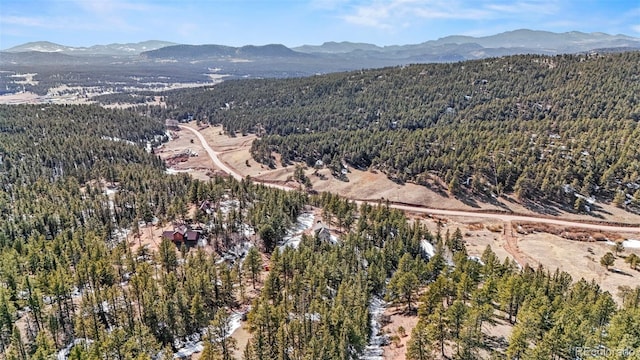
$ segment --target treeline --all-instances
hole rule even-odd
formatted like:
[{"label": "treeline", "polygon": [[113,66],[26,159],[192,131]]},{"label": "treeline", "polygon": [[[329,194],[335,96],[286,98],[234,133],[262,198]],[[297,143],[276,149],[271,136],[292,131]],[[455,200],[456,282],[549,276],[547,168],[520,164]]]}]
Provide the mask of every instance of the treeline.
[{"label": "treeline", "polygon": [[179,90],[165,93],[168,106],[138,109],[162,118],[184,118],[191,113],[197,119],[223,125],[229,135],[256,133],[263,137],[252,146],[252,156],[264,164],[275,165],[273,152],[281,153],[283,165],[295,161],[312,165],[321,160],[339,172],[342,160],[355,168],[383,170],[391,179],[427,184],[444,183],[453,194],[498,195],[504,192],[514,192],[522,199],[539,200],[574,205],[582,211],[582,198],[592,196],[611,202],[617,195],[619,206],[640,206],[639,148],[640,90],[640,52],[605,55],[516,56],[448,64],[431,64],[332,74],[296,79],[227,81],[212,88]]},{"label": "treeline", "polygon": [[115,93],[113,94],[108,94],[100,95],[92,97],[92,100],[104,105],[117,104],[142,104],[154,101],[154,96],[148,92],[147,95],[124,93]]},{"label": "treeline", "polygon": [[[13,56],[17,57],[14,64],[3,64],[1,69],[7,72],[0,75],[0,79],[11,92],[28,91],[44,96],[52,89],[63,86],[73,88],[65,90],[61,89],[55,92],[62,94],[87,93],[81,89],[73,89],[78,87],[99,89],[103,91],[128,92],[131,88],[142,89],[157,89],[159,84],[182,83],[206,83],[211,80],[205,75],[207,68],[201,65],[187,64],[167,64],[151,62],[130,62],[126,60],[122,63],[113,63],[113,58],[108,56],[87,58],[66,56],[62,54],[22,53],[11,54],[3,53],[3,56]],[[16,84],[12,74],[35,73],[34,82],[29,84]],[[56,55],[63,57],[61,59],[51,58]]]}]

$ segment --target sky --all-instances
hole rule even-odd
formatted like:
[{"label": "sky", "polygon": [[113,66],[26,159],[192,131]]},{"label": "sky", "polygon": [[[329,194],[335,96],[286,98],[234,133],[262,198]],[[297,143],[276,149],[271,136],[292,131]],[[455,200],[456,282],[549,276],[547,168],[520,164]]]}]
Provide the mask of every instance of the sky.
[{"label": "sky", "polygon": [[308,44],[319,45],[327,41],[345,41],[370,43],[382,46],[416,44],[450,35],[486,36],[522,28],[558,32],[574,31],[619,34],[640,37],[640,0],[0,0],[0,50],[33,41],[49,41],[70,46],[88,46],[99,44],[138,42],[148,40],[163,40],[186,44],[217,44],[233,46],[273,44],[277,43],[292,47]]}]

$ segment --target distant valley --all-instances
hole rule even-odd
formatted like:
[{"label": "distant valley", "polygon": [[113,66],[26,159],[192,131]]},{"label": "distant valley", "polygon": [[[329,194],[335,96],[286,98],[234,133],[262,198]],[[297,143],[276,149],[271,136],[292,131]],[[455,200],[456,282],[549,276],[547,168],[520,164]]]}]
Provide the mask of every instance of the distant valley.
[{"label": "distant valley", "polygon": [[[418,44],[385,46],[362,43],[340,42],[327,42],[321,45],[306,45],[290,48],[280,44],[252,45],[237,47],[221,45],[189,45],[160,41],[149,41],[137,43],[98,45],[87,47],[73,47],[44,41],[29,43],[3,50],[0,55],[0,94],[28,91],[43,95],[50,89],[61,85],[76,86],[106,86],[108,92],[126,92],[125,88],[145,89],[162,87],[178,83],[211,83],[211,75],[233,78],[280,78],[309,76],[319,74],[421,63],[442,63],[521,54],[535,54],[552,55],[574,53],[627,51],[640,49],[640,39],[628,36],[578,32],[556,33],[522,29],[485,37],[451,36]],[[26,84],[10,76],[36,72],[35,83]]]}]

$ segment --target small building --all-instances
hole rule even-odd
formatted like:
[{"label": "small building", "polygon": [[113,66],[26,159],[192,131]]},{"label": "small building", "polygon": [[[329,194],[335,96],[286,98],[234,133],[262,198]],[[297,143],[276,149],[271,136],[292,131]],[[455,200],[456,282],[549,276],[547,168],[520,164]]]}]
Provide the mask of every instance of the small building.
[{"label": "small building", "polygon": [[193,229],[189,226],[185,225],[177,226],[173,231],[164,231],[161,238],[170,240],[176,244],[176,245],[180,245],[184,244],[190,246],[196,246],[202,235],[202,230]]},{"label": "small building", "polygon": [[325,224],[320,221],[316,221],[318,222],[313,226],[313,232],[316,237],[320,240],[324,242],[331,242],[331,237],[330,230]]},{"label": "small building", "polygon": [[165,127],[170,130],[179,130],[179,123],[177,120],[171,119],[166,119],[165,122]]}]

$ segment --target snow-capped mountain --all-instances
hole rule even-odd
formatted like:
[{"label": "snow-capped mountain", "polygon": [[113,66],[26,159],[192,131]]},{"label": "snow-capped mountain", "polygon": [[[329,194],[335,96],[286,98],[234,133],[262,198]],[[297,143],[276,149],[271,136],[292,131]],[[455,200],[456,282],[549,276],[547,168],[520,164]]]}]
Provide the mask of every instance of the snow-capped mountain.
[{"label": "snow-capped mountain", "polygon": [[175,43],[163,41],[151,40],[142,42],[121,44],[116,43],[105,45],[96,45],[89,47],[74,47],[62,45],[46,41],[31,42],[20,45],[2,51],[5,52],[19,53],[22,52],[34,52],[32,51],[51,53],[60,53],[70,55],[137,55],[142,52],[154,50],[167,46],[176,45]]}]

